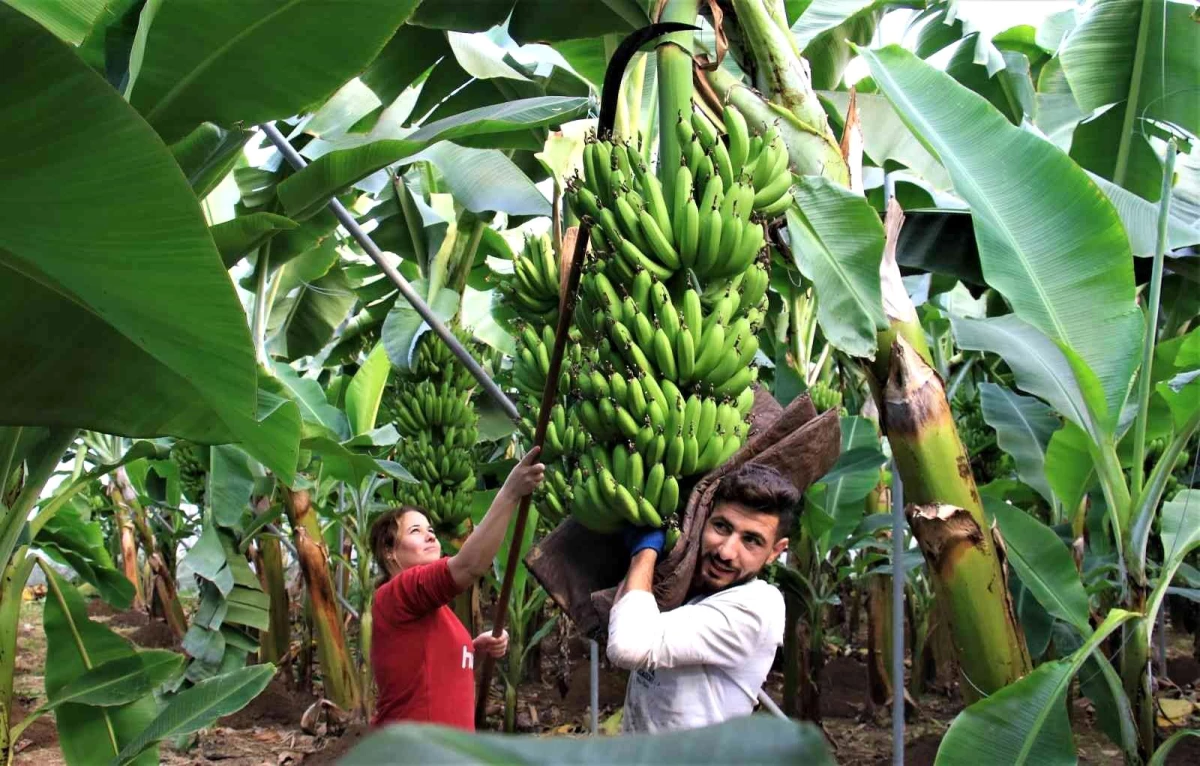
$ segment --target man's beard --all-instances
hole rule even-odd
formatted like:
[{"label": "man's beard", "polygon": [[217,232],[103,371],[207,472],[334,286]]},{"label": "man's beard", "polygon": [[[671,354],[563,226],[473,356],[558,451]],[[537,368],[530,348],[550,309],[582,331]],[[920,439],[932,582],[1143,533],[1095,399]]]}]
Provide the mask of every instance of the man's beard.
[{"label": "man's beard", "polygon": [[717,561],[712,554],[702,554],[697,566],[697,576],[695,580],[694,590],[701,593],[712,594],[738,586],[756,578],[759,572],[755,571],[734,579],[728,585],[716,586],[710,583],[704,575],[704,567],[706,562]]}]

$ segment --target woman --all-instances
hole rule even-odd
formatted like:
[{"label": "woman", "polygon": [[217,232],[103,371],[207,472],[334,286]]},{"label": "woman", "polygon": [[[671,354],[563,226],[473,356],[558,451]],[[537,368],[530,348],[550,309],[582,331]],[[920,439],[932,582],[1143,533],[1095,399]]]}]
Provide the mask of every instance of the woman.
[{"label": "woman", "polygon": [[474,731],[474,657],[480,651],[499,658],[507,652],[507,633],[496,639],[487,632],[473,639],[447,604],[490,570],[516,507],[543,481],[545,466],[536,460],[540,450],[533,448],[511,472],[488,511],[454,556],[442,557],[440,543],[423,511],[410,506],[386,512],[371,528],[372,553],[385,579],[374,595],[371,658],[378,694],[373,726],[403,721],[433,723]]}]

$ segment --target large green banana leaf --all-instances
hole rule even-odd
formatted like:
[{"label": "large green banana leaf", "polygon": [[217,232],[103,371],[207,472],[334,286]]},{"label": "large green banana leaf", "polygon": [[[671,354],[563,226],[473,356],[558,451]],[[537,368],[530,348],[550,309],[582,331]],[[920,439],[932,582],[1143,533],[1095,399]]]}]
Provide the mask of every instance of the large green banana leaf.
[{"label": "large green banana leaf", "polygon": [[85,581],[97,589],[104,601],[119,609],[128,608],[134,596],[134,586],[115,565],[108,551],[104,534],[97,520],[85,521],[81,511],[72,504],[67,504],[51,516],[37,533],[33,543],[35,547],[55,560],[70,567]]},{"label": "large green banana leaf", "polygon": [[[0,142],[16,149],[0,156],[0,325],[5,341],[5,373],[0,382],[0,423],[80,426],[113,434],[181,436],[204,442],[242,440],[275,469],[288,474],[286,454],[296,450],[274,440],[286,435],[257,421],[277,411],[282,401],[259,412],[254,359],[244,313],[186,179],[155,132],[95,73],[60,41],[11,8],[0,5],[0,64],[9,74],[0,85]],[[65,117],[85,113],[86,120]]]},{"label": "large green banana leaf", "polygon": [[811,724],[780,720],[764,715],[754,715],[699,729],[658,734],[574,739],[467,733],[440,726],[422,725],[396,726],[377,732],[344,757],[341,762],[350,766],[381,763],[402,764],[446,763],[473,764],[613,764],[713,763],[802,764],[806,766],[831,766],[836,763],[819,729]]},{"label": "large green banana leaf", "polygon": [[980,400],[985,421],[996,430],[998,446],[1013,457],[1019,477],[1053,506],[1057,500],[1046,478],[1045,463],[1047,446],[1054,432],[1058,429],[1060,422],[1051,409],[1034,397],[1023,396],[990,382],[979,384]]},{"label": "large green banana leaf", "polygon": [[228,673],[205,680],[170,698],[165,708],[133,741],[129,742],[111,763],[123,765],[142,761],[142,752],[153,752],[154,743],[170,737],[188,734],[210,725],[220,718],[238,711],[262,692],[275,674],[275,666],[269,663]]},{"label": "large green banana leaf", "polygon": [[939,766],[972,766],[979,763],[982,753],[992,762],[1023,766],[1054,766],[1078,763],[1066,707],[1066,692],[1075,674],[1101,642],[1135,614],[1115,608],[1078,651],[1065,659],[1044,663],[1027,676],[967,708],[954,721],[942,741],[935,763]]},{"label": "large green banana leaf", "polygon": [[41,0],[5,0],[5,2],[26,14],[65,42],[76,46],[81,44],[104,14],[106,7],[112,4],[111,0],[79,0],[52,2]]},{"label": "large green banana leaf", "polygon": [[985,351],[999,355],[1012,369],[1018,387],[1045,400],[1059,413],[1081,428],[1099,444],[1107,430],[1090,406],[1083,385],[1074,375],[1069,361],[1059,346],[1014,314],[976,320],[951,315],[951,322],[955,341],[964,350]]},{"label": "large green banana leaf", "polygon": [[[131,644],[105,626],[88,620],[83,599],[72,585],[49,566],[43,568],[47,576],[48,591],[43,616],[47,645],[45,672],[46,697],[53,700],[72,683],[87,672],[112,661],[137,656]],[[132,702],[110,707],[96,707],[70,702],[60,705],[56,711],[56,723],[64,759],[69,765],[101,763],[116,756],[155,716],[156,706],[153,696],[147,695]],[[159,762],[156,748],[144,751],[138,762],[150,766]]]},{"label": "large green banana leaf", "polygon": [[[328,198],[342,189],[376,171],[407,158],[438,142],[521,130],[566,122],[586,111],[589,99],[573,97],[541,97],[479,108],[431,123],[401,138],[389,138],[378,130],[368,137],[348,136],[347,141],[364,142],[361,146],[336,150],[320,157],[303,170],[281,182],[278,188],[279,199],[290,214],[301,218],[320,209]],[[476,186],[485,186],[475,178]],[[439,157],[429,157],[436,162]]]},{"label": "large green banana leaf", "polygon": [[236,124],[250,125],[299,113],[322,102],[373,60],[396,30],[411,14],[418,0],[366,0],[334,5],[318,0],[212,0],[202,3],[149,1],[143,11],[131,62],[128,98],[168,142],[181,138],[205,120],[230,128]]},{"label": "large green banana leaf", "polygon": [[[1135,158],[1150,151],[1146,136],[1151,129],[1145,122],[1152,119],[1177,125],[1193,135],[1200,133],[1200,100],[1196,96],[1196,85],[1200,80],[1200,23],[1195,22],[1195,2],[1181,0],[1100,0],[1066,39],[1058,55],[1076,101],[1087,111],[1114,104],[1111,130],[1093,133],[1091,140],[1101,143],[1111,160],[1106,177],[1127,188],[1152,192],[1142,195],[1155,200],[1162,167],[1157,160],[1135,164]],[[1149,179],[1135,177],[1135,171],[1150,175]]]},{"label": "large green banana leaf", "polygon": [[800,179],[792,192],[797,204],[787,211],[788,230],[792,254],[800,271],[814,283],[818,296],[818,320],[826,337],[833,346],[853,356],[874,358],[877,332],[887,326],[880,286],[880,264],[883,256],[884,231],[878,216],[863,197],[818,176],[807,176]]},{"label": "large green banana leaf", "polygon": [[862,51],[877,82],[912,131],[950,172],[956,191],[971,207],[985,280],[1009,301],[1017,315],[1053,340],[1070,348],[1099,379],[1108,413],[1119,413],[1125,401],[1138,360],[1143,320],[1135,302],[1132,258],[1128,238],[1113,205],[1070,158],[1047,142],[1011,124],[984,99],[896,45],[876,51]]},{"label": "large green banana leaf", "polygon": [[1090,635],[1088,596],[1084,589],[1070,552],[1055,532],[1021,509],[1001,501],[990,501],[988,505],[1000,526],[1008,556],[1007,561],[1013,565],[1022,582],[1051,614],[1074,626],[1084,636]]}]

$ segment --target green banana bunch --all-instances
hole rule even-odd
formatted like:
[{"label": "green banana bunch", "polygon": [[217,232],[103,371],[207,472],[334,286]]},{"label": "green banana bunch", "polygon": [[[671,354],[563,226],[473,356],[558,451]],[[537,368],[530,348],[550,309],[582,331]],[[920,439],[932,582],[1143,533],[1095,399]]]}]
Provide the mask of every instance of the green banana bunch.
[{"label": "green banana bunch", "polygon": [[424,380],[409,388],[408,396],[397,396],[392,405],[397,429],[402,435],[413,436],[435,427],[446,428],[453,426],[464,426],[472,422],[476,416],[470,407],[470,392],[453,387],[448,380],[436,386],[432,381]]},{"label": "green banana bunch", "polygon": [[467,489],[453,489],[420,483],[400,483],[397,497],[401,503],[418,507],[426,512],[437,533],[445,537],[456,538],[466,534],[469,530],[469,523],[474,487]]},{"label": "green banana bunch", "polygon": [[813,405],[819,414],[831,409],[836,409],[840,407],[843,399],[842,391],[825,380],[817,380],[810,388],[808,392]]},{"label": "green banana bunch", "polygon": [[[540,334],[531,325],[525,324],[518,331],[516,351],[513,355],[512,382],[521,394],[534,397],[540,405],[540,398],[545,387],[555,338],[555,327],[545,323]],[[567,353],[559,381],[559,392],[566,393],[570,387],[570,366],[583,360],[583,352],[578,343],[569,343]]]},{"label": "green banana bunch", "polygon": [[568,475],[565,469],[559,466],[547,465],[546,480],[534,493],[533,500],[537,505],[540,517],[547,527],[551,529],[559,524],[568,514],[574,500],[573,486],[580,479],[581,471],[577,467]]},{"label": "green banana bunch", "polygon": [[[473,377],[444,342],[432,332],[426,332],[420,338],[413,358],[411,378],[418,380],[427,379],[440,381],[445,379],[455,388],[463,390],[474,389],[476,382]],[[469,334],[458,328],[454,328],[453,333],[462,345],[473,352],[479,350],[480,346]]]},{"label": "green banana bunch", "polygon": [[179,466],[181,488],[185,497],[196,505],[200,506],[204,504],[205,497],[208,457],[208,449],[189,441],[177,440],[170,450],[170,458]]},{"label": "green banana bunch", "polygon": [[557,320],[560,291],[560,275],[558,259],[554,252],[550,238],[545,234],[526,238],[522,250],[513,261],[513,272],[509,274],[492,273],[490,280],[495,282],[505,302],[511,306],[517,315],[528,321],[541,321],[553,326]]},{"label": "green banana bunch", "polygon": [[405,442],[398,451],[398,456],[402,465],[417,479],[424,484],[434,486],[441,485],[452,488],[473,489],[475,485],[474,462],[469,449],[445,444],[440,444],[431,446],[411,440]]},{"label": "green banana bunch", "polygon": [[[578,454],[587,448],[591,441],[588,431],[583,427],[574,411],[568,416],[566,409],[562,403],[558,403],[552,408],[545,435],[540,459],[545,463],[556,461],[570,454]],[[526,408],[527,415],[521,419],[521,431],[527,442],[531,444],[536,428],[535,418],[541,402],[534,404],[530,401],[531,406]]]},{"label": "green banana bunch", "polygon": [[681,116],[675,128],[683,151],[683,162],[676,173],[672,199],[667,199],[660,179],[646,168],[637,150],[627,143],[589,140],[584,149],[583,174],[571,180],[567,198],[578,217],[593,220],[594,250],[606,254],[605,267],[618,282],[628,284],[643,270],[664,282],[685,268],[701,279],[731,277],[749,268],[767,243],[761,219],[779,215],[791,202],[787,151],[776,129],[769,128],[760,136],[752,136],[738,110],[726,107],[723,118],[728,136],[728,145],[701,113]]},{"label": "green banana bunch", "polygon": [[[405,438],[396,448],[396,459],[417,479],[417,483],[402,482],[397,485],[396,495],[399,502],[420,507],[426,512],[439,535],[453,539],[468,533],[472,499],[476,485],[474,452],[478,441],[478,418],[471,405],[475,380],[440,339],[431,332],[421,336],[414,352],[410,369],[394,377],[380,405],[385,422],[391,422]],[[456,334],[468,349],[478,345],[460,330]]]}]

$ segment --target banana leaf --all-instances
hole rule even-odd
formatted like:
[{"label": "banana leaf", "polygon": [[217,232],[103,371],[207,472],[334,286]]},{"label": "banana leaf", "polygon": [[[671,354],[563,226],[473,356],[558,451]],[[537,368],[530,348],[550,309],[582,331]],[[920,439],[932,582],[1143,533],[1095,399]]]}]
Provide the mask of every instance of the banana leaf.
[{"label": "banana leaf", "polygon": [[[1077,165],[1057,148],[1010,123],[985,100],[896,45],[876,51],[862,51],[879,86],[913,132],[950,172],[957,193],[971,206],[985,279],[1009,301],[1017,315],[1054,341],[1067,347],[1098,377],[1108,413],[1119,413],[1126,399],[1139,354],[1142,319],[1134,299],[1134,283],[1130,243],[1115,209]],[[1038,188],[1037,196],[1022,192]]]}]

